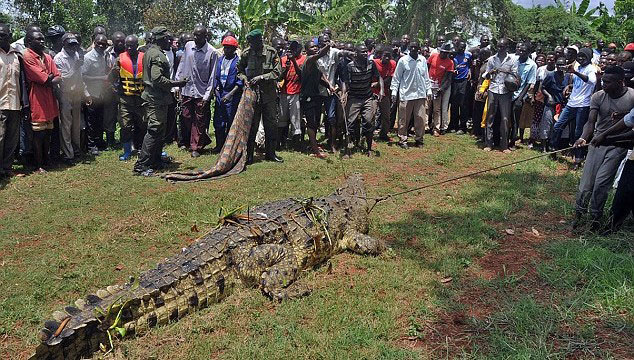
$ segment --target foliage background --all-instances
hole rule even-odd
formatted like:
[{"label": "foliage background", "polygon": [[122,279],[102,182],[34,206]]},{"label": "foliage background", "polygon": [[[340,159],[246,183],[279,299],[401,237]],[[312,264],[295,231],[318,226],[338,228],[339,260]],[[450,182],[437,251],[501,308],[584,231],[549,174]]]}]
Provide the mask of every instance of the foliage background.
[{"label": "foliage background", "polygon": [[[217,39],[225,30],[232,30],[242,37],[253,27],[262,27],[269,38],[294,33],[307,36],[317,34],[325,27],[330,27],[340,40],[359,41],[368,38],[375,38],[386,42],[405,33],[424,39],[434,39],[440,34],[458,34],[469,38],[486,32],[494,36],[507,36],[515,40],[529,39],[553,46],[566,35],[573,41],[593,41],[599,38],[617,42],[621,46],[634,40],[634,0],[616,0],[612,14],[602,3],[597,8],[589,8],[589,0],[567,1],[556,0],[549,6],[526,9],[507,0],[254,0],[57,0],[50,1],[29,0],[0,0],[3,20],[12,22],[19,30],[32,21],[45,28],[56,23],[63,24],[68,30],[79,31],[87,40],[94,25],[104,24],[110,32],[117,30],[140,34],[157,25],[165,25],[175,34],[191,30],[197,23],[210,24]],[[17,30],[16,36],[23,35]]]}]

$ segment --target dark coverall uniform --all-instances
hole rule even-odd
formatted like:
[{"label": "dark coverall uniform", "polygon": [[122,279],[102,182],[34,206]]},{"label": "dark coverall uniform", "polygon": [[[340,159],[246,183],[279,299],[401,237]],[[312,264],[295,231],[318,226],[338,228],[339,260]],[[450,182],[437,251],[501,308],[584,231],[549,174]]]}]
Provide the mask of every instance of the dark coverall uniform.
[{"label": "dark coverall uniform", "polygon": [[150,169],[155,170],[162,166],[161,154],[164,143],[167,123],[168,106],[174,101],[171,90],[175,82],[170,79],[170,65],[167,58],[161,49],[156,44],[151,44],[147,49],[144,55],[143,62],[143,76],[144,89],[141,96],[145,112],[145,117],[147,125],[147,132],[143,140],[142,148],[137,161],[134,166],[134,171],[139,173]]}]

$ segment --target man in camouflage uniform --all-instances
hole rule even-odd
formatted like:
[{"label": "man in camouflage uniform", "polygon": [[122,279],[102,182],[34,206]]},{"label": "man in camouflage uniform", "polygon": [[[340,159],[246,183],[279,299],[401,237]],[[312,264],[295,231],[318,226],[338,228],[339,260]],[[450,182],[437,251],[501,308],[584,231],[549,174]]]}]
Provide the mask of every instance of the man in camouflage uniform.
[{"label": "man in camouflage uniform", "polygon": [[281,73],[280,59],[276,51],[273,47],[263,44],[262,30],[257,29],[250,32],[247,36],[249,46],[244,51],[237,65],[238,75],[246,84],[256,90],[259,97],[254,109],[253,123],[251,127],[247,149],[247,164],[252,164],[256,136],[260,119],[262,117],[265,133],[266,160],[283,163],[283,160],[275,154],[278,121],[277,116],[277,82]]},{"label": "man in camouflage uniform", "polygon": [[170,38],[166,28],[161,25],[151,30],[154,42],[148,46],[142,61],[143,69],[142,77],[144,85],[144,89],[141,97],[143,101],[147,130],[138,159],[134,166],[134,172],[139,175],[153,176],[154,170],[162,167],[161,153],[164,142],[167,120],[168,106],[174,101],[171,91],[172,87],[182,87],[187,83],[188,79],[180,81],[174,81],[170,79],[170,65],[163,50],[170,50]]}]

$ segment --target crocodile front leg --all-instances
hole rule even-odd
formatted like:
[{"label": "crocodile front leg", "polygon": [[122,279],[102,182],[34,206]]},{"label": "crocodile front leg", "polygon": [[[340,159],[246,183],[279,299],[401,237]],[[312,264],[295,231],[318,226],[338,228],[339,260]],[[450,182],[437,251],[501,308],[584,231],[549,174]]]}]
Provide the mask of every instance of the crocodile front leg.
[{"label": "crocodile front leg", "polygon": [[308,289],[294,283],[297,279],[299,272],[295,255],[292,249],[286,246],[277,244],[261,244],[253,247],[244,255],[236,259],[237,269],[240,277],[247,283],[254,285],[258,284],[264,294],[278,301],[304,296],[310,293]]},{"label": "crocodile front leg", "polygon": [[342,240],[342,247],[345,249],[360,255],[378,255],[386,249],[385,243],[381,239],[376,239],[366,234],[364,234],[355,230],[348,230]]}]

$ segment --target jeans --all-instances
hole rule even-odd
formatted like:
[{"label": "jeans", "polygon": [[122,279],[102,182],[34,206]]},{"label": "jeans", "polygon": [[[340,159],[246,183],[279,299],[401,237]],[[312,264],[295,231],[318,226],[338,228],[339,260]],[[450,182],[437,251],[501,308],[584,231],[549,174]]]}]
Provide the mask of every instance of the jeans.
[{"label": "jeans", "polygon": [[[571,143],[575,141],[583,134],[583,128],[587,121],[589,113],[589,107],[572,107],[566,106],[562,111],[557,121],[554,125],[551,141],[551,146],[556,149],[561,139],[562,132],[571,120],[575,119],[575,130],[574,139],[571,139]],[[585,157],[586,152],[586,148],[578,148],[574,150],[575,159],[581,159]]]}]

